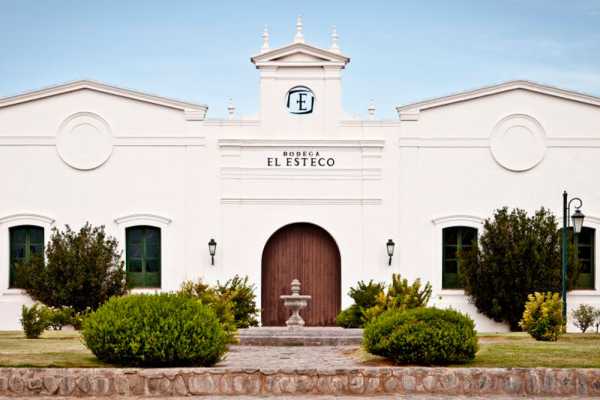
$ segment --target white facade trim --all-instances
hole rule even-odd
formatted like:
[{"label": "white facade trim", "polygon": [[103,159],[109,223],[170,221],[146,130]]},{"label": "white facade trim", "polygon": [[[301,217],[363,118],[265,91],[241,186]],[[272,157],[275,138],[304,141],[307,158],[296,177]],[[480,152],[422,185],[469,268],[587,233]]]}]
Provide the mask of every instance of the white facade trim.
[{"label": "white facade trim", "polygon": [[146,213],[137,213],[128,215],[116,218],[114,221],[117,225],[121,225],[125,224],[131,226],[130,224],[138,225],[142,225],[150,223],[150,225],[155,224],[159,224],[165,226],[169,225],[172,221],[171,219],[156,214]]},{"label": "white facade trim", "polygon": [[[485,219],[477,216],[465,214],[453,214],[450,215],[439,217],[432,219],[431,222],[435,225],[442,225],[442,229],[449,226],[454,226],[464,224],[460,226],[470,226],[472,225],[479,230],[485,221]],[[463,225],[468,224],[470,225]]]},{"label": "white facade trim", "polygon": [[373,198],[304,198],[221,198],[221,204],[246,205],[350,205],[354,206],[359,205],[380,205],[383,199]]},{"label": "white facade trim", "polygon": [[219,139],[218,143],[220,147],[253,147],[257,148],[286,147],[317,147],[321,148],[326,147],[336,148],[347,147],[374,148],[383,148],[386,141],[379,139],[335,139],[325,138],[303,139],[276,139],[254,138],[246,139]]}]

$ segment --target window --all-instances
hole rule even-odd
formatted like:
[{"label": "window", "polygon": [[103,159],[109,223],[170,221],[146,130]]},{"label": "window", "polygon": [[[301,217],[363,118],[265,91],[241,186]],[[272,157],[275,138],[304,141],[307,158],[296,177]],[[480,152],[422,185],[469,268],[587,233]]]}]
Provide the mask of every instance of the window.
[{"label": "window", "polygon": [[43,256],[44,248],[44,231],[43,227],[25,225],[13,227],[9,229],[10,252],[9,271],[9,288],[16,288],[16,264],[24,262],[28,262],[34,254]]},{"label": "window", "polygon": [[126,269],[129,281],[132,287],[161,287],[161,232],[160,228],[149,226],[135,226],[126,229]]},{"label": "window", "polygon": [[477,238],[477,229],[463,226],[452,227],[444,228],[442,232],[443,239],[442,266],[442,289],[461,289],[462,285],[459,279],[459,270],[460,268],[456,253],[460,250],[466,250],[472,247]]},{"label": "window", "polygon": [[575,289],[594,289],[595,285],[595,256],[594,252],[595,242],[595,229],[586,227],[583,227],[581,231],[576,237],[577,249],[577,256],[581,266],[579,277],[575,285]]}]

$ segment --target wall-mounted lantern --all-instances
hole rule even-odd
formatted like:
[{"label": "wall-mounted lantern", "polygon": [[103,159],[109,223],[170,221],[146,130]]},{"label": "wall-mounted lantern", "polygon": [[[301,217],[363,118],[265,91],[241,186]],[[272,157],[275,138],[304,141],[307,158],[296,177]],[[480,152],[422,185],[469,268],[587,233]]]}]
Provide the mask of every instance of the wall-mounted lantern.
[{"label": "wall-mounted lantern", "polygon": [[395,244],[393,240],[389,238],[386,244],[387,250],[388,257],[389,255],[389,260],[388,265],[391,266],[392,258],[394,252]]},{"label": "wall-mounted lantern", "polygon": [[216,252],[216,248],[217,244],[213,237],[212,237],[208,243],[209,253],[211,257],[211,265],[214,265],[214,257]]}]

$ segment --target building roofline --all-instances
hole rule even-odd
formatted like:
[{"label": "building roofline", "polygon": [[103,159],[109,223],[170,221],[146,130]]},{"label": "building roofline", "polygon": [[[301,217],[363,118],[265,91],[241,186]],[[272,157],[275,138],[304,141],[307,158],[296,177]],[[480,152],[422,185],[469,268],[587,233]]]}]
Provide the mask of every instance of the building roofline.
[{"label": "building roofline", "polygon": [[526,80],[514,80],[494,85],[486,86],[478,89],[460,92],[445,96],[408,104],[396,107],[398,113],[409,111],[413,113],[417,113],[424,110],[492,95],[518,89],[522,89],[582,103],[596,106],[600,106],[600,97],[590,95],[574,91],[563,89]]},{"label": "building roofline", "polygon": [[50,97],[80,90],[86,89],[153,104],[184,111],[197,111],[205,113],[208,109],[208,105],[198,104],[172,99],[150,94],[134,90],[122,88],[91,80],[86,79],[69,82],[23,93],[18,95],[2,98],[0,98],[0,108],[6,107]]}]

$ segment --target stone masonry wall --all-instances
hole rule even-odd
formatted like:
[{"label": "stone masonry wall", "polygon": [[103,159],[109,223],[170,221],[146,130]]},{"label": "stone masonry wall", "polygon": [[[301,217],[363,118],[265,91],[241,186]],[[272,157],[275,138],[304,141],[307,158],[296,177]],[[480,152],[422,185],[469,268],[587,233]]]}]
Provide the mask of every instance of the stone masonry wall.
[{"label": "stone masonry wall", "polygon": [[120,398],[130,396],[154,396],[159,397],[197,395],[257,395],[280,394],[294,395],[319,394],[335,395],[348,394],[458,394],[466,395],[583,396],[600,396],[600,369],[491,369],[469,368],[429,368],[415,367],[373,368],[322,370],[314,369],[272,370],[213,368],[134,369],[60,369],[0,368],[0,396],[73,396],[77,397],[96,396],[116,396]]}]

